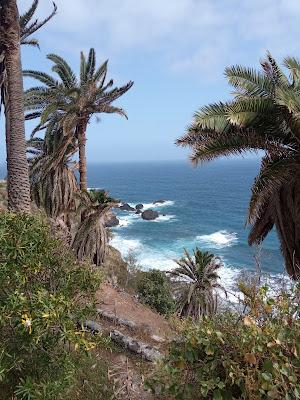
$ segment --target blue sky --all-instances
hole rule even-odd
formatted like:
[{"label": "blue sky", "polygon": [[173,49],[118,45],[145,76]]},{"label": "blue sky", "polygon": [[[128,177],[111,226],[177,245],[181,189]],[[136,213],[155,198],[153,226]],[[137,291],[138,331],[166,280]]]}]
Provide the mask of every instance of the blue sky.
[{"label": "blue sky", "polygon": [[[108,161],[173,160],[186,158],[187,153],[174,145],[175,139],[181,135],[191,120],[194,111],[207,103],[228,98],[231,92],[223,76],[224,68],[229,65],[238,64],[257,66],[267,50],[280,60],[287,55],[300,56],[300,0],[66,0],[57,0],[58,15],[37,34],[42,49],[23,49],[23,68],[37,69],[50,72],[51,64],[45,59],[48,52],[56,53],[66,58],[77,71],[80,51],[95,47],[99,63],[109,58],[109,78],[113,78],[118,86],[130,80],[135,82],[134,87],[118,102],[128,113],[129,120],[113,115],[103,115],[100,122],[92,121],[88,131],[87,153],[89,162]],[[51,0],[40,0],[39,15],[44,17],[51,9]],[[19,0],[20,9],[27,8],[32,0]],[[1,162],[6,158],[2,134],[1,141]],[[26,80],[26,86],[31,85],[32,81]]]}]

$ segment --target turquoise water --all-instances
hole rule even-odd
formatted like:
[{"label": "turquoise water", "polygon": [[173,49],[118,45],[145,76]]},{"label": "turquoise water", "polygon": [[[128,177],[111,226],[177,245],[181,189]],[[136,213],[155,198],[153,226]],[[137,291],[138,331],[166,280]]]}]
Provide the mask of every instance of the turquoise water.
[{"label": "turquoise water", "polygon": [[[127,212],[117,212],[122,225],[114,229],[113,245],[125,255],[132,249],[142,267],[149,268],[170,269],[174,264],[173,260],[181,256],[185,247],[189,250],[196,246],[208,250],[221,257],[225,265],[221,275],[224,280],[232,281],[240,269],[255,270],[254,253],[255,249],[249,247],[247,243],[247,231],[245,224],[247,209],[252,181],[259,170],[259,161],[251,159],[233,160],[221,160],[196,168],[185,162],[107,164],[89,165],[88,181],[90,187],[104,188],[110,191],[111,195],[133,205],[143,203],[148,208],[157,209],[162,215],[157,221],[143,221],[140,216]],[[283,272],[283,263],[276,234],[272,232],[264,243],[261,254],[262,270],[274,274]],[[160,207],[154,207],[153,202],[160,198],[168,201]]]}]

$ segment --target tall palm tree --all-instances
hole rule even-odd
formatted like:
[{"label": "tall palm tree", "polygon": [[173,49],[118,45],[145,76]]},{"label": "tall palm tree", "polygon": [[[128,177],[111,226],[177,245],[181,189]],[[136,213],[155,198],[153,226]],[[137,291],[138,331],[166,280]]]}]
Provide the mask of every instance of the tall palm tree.
[{"label": "tall palm tree", "polygon": [[38,42],[29,37],[49,20],[55,14],[56,10],[55,3],[53,12],[48,18],[40,22],[37,20],[31,21],[38,4],[38,0],[35,0],[30,8],[26,13],[19,17],[18,9],[16,0],[2,0],[0,6],[0,105],[4,104],[6,123],[7,170],[8,170],[7,184],[8,194],[8,206],[10,210],[30,212],[30,196],[28,174],[28,167],[26,159],[25,146],[24,110],[23,107],[23,84],[21,67],[20,44],[38,45]]},{"label": "tall palm tree", "polygon": [[219,283],[219,279],[218,270],[222,265],[219,260],[214,255],[207,252],[203,252],[196,248],[193,252],[193,256],[190,255],[187,250],[184,250],[186,256],[175,262],[180,266],[167,273],[172,277],[176,278],[175,282],[176,288],[175,292],[177,307],[177,312],[180,317],[191,317],[196,320],[200,319],[204,316],[213,314],[217,311],[218,299],[216,289],[225,290]]},{"label": "tall palm tree", "polygon": [[250,152],[264,151],[260,171],[254,182],[249,206],[247,222],[252,225],[249,237],[249,244],[261,243],[275,224],[281,244],[287,272],[295,280],[300,278],[300,188],[299,184],[300,172],[300,62],[294,58],[285,58],[284,64],[290,75],[286,76],[272,56],[268,52],[265,60],[261,62],[262,71],[257,71],[253,69],[237,66],[226,69],[225,74],[230,84],[234,87],[233,100],[224,103],[220,102],[201,108],[194,116],[194,120],[183,137],[177,140],[177,145],[190,147],[192,151],[191,159],[194,164],[202,163],[223,156],[241,155]]},{"label": "tall palm tree", "polygon": [[108,61],[106,61],[96,70],[96,58],[94,49],[91,49],[87,60],[82,52],[81,54],[80,71],[80,77],[78,78],[64,59],[54,54],[48,55],[48,59],[54,63],[52,70],[58,75],[57,79],[45,73],[31,70],[24,71],[24,76],[34,78],[42,83],[42,87],[35,87],[26,91],[26,109],[32,112],[31,116],[40,116],[40,122],[34,133],[50,125],[54,129],[61,129],[63,135],[76,137],[79,153],[80,190],[87,190],[86,139],[86,130],[91,118],[94,114],[105,113],[117,113],[127,118],[126,114],[123,109],[112,105],[112,103],[128,91],[134,85],[131,81],[119,88],[110,88],[114,85],[112,80],[106,82],[107,69]]}]

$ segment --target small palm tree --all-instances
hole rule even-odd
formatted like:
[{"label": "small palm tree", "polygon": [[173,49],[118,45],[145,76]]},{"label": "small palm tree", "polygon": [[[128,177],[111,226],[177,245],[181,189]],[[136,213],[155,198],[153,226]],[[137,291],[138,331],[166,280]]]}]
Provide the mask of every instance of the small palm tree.
[{"label": "small palm tree", "polygon": [[219,278],[218,271],[222,265],[217,257],[207,252],[203,252],[196,248],[193,252],[193,256],[190,255],[187,250],[184,250],[186,256],[175,262],[180,266],[167,273],[172,277],[176,278],[175,283],[175,294],[177,306],[177,312],[180,317],[191,317],[196,320],[200,319],[204,316],[213,314],[217,311],[218,301],[218,297],[216,289],[225,290],[219,283]]},{"label": "small palm tree", "polygon": [[50,126],[51,130],[55,129],[59,132],[66,136],[72,136],[76,138],[79,154],[80,189],[87,190],[86,137],[87,127],[93,115],[101,113],[117,113],[127,118],[126,114],[123,109],[112,105],[112,103],[128,91],[134,85],[131,81],[119,88],[110,88],[114,85],[112,80],[106,82],[107,69],[108,61],[106,61],[96,70],[96,57],[94,49],[91,49],[88,56],[88,60],[81,52],[80,75],[78,79],[70,66],[64,59],[54,54],[48,55],[48,59],[54,63],[52,69],[58,76],[58,80],[48,74],[41,72],[28,70],[23,72],[25,76],[33,78],[41,82],[44,86],[31,88],[26,93],[26,109],[31,112],[28,118],[40,117],[40,122],[33,134],[40,130]]},{"label": "small palm tree", "polygon": [[108,214],[114,203],[105,202],[101,203],[99,201],[99,195],[95,189],[93,192],[83,191],[77,193],[77,217],[79,221],[72,243],[72,248],[76,255],[78,260],[88,259],[98,266],[103,264],[108,248],[107,246],[108,242],[108,233],[105,227],[105,223]]},{"label": "small palm tree", "polygon": [[20,48],[20,44],[33,45],[37,46],[39,42],[29,37],[48,21],[52,18],[56,11],[55,3],[53,13],[43,21],[31,21],[38,5],[38,0],[35,0],[29,10],[21,16],[19,16],[17,4],[16,0],[3,0],[0,4],[0,105],[4,104],[4,108],[6,123],[7,172],[8,207],[12,210],[30,212],[30,195],[28,173],[28,167],[26,159],[25,129],[24,124],[23,93],[23,86],[21,62]]},{"label": "small palm tree", "polygon": [[195,164],[206,162],[224,156],[241,155],[250,152],[264,151],[260,171],[252,186],[252,196],[250,201],[247,221],[252,227],[249,237],[249,245],[262,242],[275,225],[277,230],[288,274],[295,280],[300,278],[300,188],[299,184],[300,172],[300,62],[294,58],[286,58],[283,63],[289,72],[289,77],[285,75],[272,56],[268,53],[266,59],[261,62],[262,71],[237,66],[226,69],[226,75],[230,84],[234,87],[233,100],[225,103],[218,103],[203,107],[200,111],[196,112],[192,123],[183,137],[177,140],[177,144],[190,147],[192,151],[191,161]]}]

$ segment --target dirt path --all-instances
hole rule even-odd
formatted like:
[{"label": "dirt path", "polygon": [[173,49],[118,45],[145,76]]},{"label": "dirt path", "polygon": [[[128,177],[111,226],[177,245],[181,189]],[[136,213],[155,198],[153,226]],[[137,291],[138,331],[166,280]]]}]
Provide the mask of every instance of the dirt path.
[{"label": "dirt path", "polygon": [[[135,297],[129,294],[122,289],[118,289],[107,283],[103,283],[96,296],[98,301],[97,306],[99,311],[97,321],[101,326],[104,331],[108,333],[114,330],[118,331],[151,346],[163,354],[167,346],[168,341],[172,336],[172,330],[167,320],[162,316],[154,312],[149,308],[139,303]],[[144,380],[151,372],[156,365],[146,361],[136,354],[132,353],[124,348],[118,347],[116,351],[100,355],[106,359],[109,365],[109,372],[110,380],[118,394],[116,398],[122,400],[152,400],[154,397],[148,392],[144,390]]]},{"label": "dirt path", "polygon": [[171,329],[167,320],[162,316],[154,312],[149,308],[139,303],[137,299],[123,290],[112,287],[110,284],[104,283],[97,293],[98,304],[98,308],[113,315],[118,319],[124,319],[132,322],[134,326],[131,330],[138,339],[146,340],[150,343],[155,342],[163,342],[168,340],[171,336]]}]

